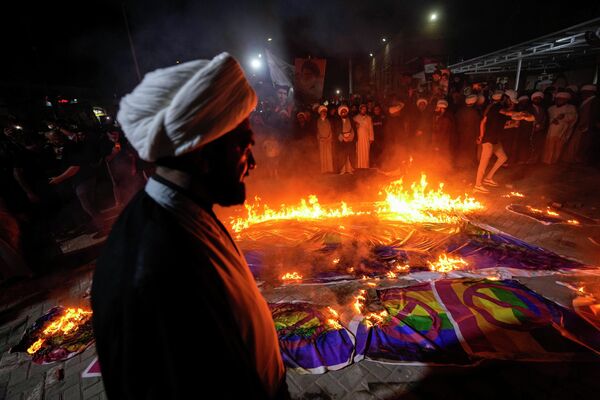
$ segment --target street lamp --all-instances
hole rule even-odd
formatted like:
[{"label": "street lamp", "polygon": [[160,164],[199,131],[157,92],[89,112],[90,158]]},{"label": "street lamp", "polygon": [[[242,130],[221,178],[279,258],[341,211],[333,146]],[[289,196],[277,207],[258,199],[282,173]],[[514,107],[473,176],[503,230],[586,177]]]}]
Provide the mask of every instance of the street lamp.
[{"label": "street lamp", "polygon": [[269,42],[273,41],[272,40],[272,38],[270,37],[266,40]]},{"label": "street lamp", "polygon": [[383,39],[382,37],[382,42],[386,42],[387,39],[384,37]]},{"label": "street lamp", "polygon": [[259,59],[255,58],[254,58],[250,61],[250,65],[252,69],[257,70],[261,68],[262,67],[262,63]]},{"label": "street lamp", "polygon": [[337,95],[339,95],[341,91],[339,89],[335,89],[337,90],[335,91]]},{"label": "street lamp", "polygon": [[430,14],[429,18],[430,22],[433,22],[437,20],[438,18],[438,14],[435,12],[434,12]]},{"label": "street lamp", "polygon": [[369,53],[369,56],[372,57],[373,57],[373,53]]}]

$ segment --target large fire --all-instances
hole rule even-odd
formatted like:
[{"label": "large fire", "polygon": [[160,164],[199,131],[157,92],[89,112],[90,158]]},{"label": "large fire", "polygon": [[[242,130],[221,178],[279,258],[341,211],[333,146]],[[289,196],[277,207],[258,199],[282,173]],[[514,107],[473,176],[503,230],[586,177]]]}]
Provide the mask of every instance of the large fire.
[{"label": "large fire", "polygon": [[91,317],[92,313],[91,311],[86,311],[80,308],[69,308],[64,311],[64,314],[51,323],[42,331],[40,337],[26,350],[30,354],[34,354],[40,349],[46,340],[50,339],[54,336],[61,335],[68,335],[78,330],[80,326],[86,322]]},{"label": "large fire", "polygon": [[[455,223],[461,220],[459,215],[483,209],[483,205],[469,195],[454,197],[444,192],[444,184],[440,183],[438,189],[429,189],[426,175],[422,174],[420,181],[413,183],[408,190],[404,188],[402,179],[393,182],[383,188],[380,194],[385,194],[385,200],[376,202],[371,211],[354,211],[347,203],[342,201],[339,206],[327,207],[321,205],[316,195],[310,195],[307,200],[302,198],[297,205],[288,205],[282,204],[279,209],[274,209],[265,204],[261,204],[260,198],[256,196],[253,204],[245,204],[246,216],[231,219],[232,230],[239,233],[252,225],[275,220],[315,220],[332,219],[364,214],[370,214],[386,220],[402,221],[410,223]],[[340,225],[340,229],[344,229],[344,225]]]},{"label": "large fire", "polygon": [[454,198],[443,191],[444,184],[440,183],[438,189],[427,189],[428,184],[426,175],[422,174],[420,181],[411,184],[410,190],[405,190],[402,179],[393,182],[383,189],[386,194],[385,201],[378,203],[377,213],[387,219],[400,220],[411,223],[457,223],[460,219],[460,214],[479,210],[483,208],[482,204],[468,196]]}]

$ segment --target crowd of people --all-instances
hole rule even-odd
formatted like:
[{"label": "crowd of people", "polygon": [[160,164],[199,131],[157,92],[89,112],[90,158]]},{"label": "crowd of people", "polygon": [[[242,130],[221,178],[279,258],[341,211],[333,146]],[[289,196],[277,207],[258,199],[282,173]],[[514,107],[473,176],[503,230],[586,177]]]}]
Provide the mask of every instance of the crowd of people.
[{"label": "crowd of people", "polygon": [[0,211],[4,227],[0,238],[24,255],[28,264],[36,264],[36,258],[41,256],[41,248],[62,238],[73,237],[83,233],[99,236],[105,235],[108,228],[105,224],[105,210],[119,208],[128,202],[132,195],[142,187],[150,166],[141,162],[119,128],[108,119],[91,126],[78,124],[74,120],[54,119],[22,122],[13,117],[8,117],[0,137]]},{"label": "crowd of people", "polygon": [[[515,164],[598,163],[600,147],[600,102],[596,95],[597,85],[556,85],[520,94],[513,90],[493,90],[487,85],[471,84],[455,78],[451,84],[447,73],[437,73],[427,90],[419,90],[408,84],[397,93],[379,101],[376,97],[355,95],[347,100],[336,98],[295,109],[288,99],[288,88],[277,87],[277,99],[271,103],[263,102],[262,107],[253,117],[254,126],[266,136],[262,142],[264,160],[271,177],[278,177],[278,169],[292,170],[302,164],[302,174],[310,171],[335,174],[353,173],[355,169],[374,168],[393,170],[414,159],[421,159],[450,173],[454,170],[473,168],[475,192],[486,193],[490,190],[485,186],[497,186],[494,176],[498,168]],[[496,161],[489,167],[494,155]]]}]

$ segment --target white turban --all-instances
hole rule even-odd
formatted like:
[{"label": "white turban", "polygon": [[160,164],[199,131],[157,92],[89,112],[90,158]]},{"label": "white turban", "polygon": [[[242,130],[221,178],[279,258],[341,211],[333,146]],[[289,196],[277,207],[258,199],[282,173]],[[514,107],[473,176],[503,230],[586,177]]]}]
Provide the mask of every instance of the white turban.
[{"label": "white turban", "polygon": [[596,92],[597,88],[596,85],[591,84],[587,84],[582,86],[581,91],[587,91]]},{"label": "white turban", "polygon": [[349,110],[349,109],[346,105],[342,105],[338,107],[338,115],[341,115],[342,110],[345,110],[347,113]]},{"label": "white turban", "polygon": [[257,96],[249,84],[239,63],[229,53],[222,53],[211,60],[197,60],[162,69],[158,69],[145,75],[143,81],[129,94],[122,98],[117,118],[127,138],[143,160],[152,161],[165,157],[178,156],[196,149],[222,136],[236,127],[256,108]]},{"label": "white turban", "polygon": [[327,107],[326,107],[323,105],[322,105],[318,107],[318,112],[319,114],[324,111],[326,112],[328,111]]},{"label": "white turban", "polygon": [[420,98],[416,100],[416,104],[419,105],[420,103],[424,103],[426,105],[428,104],[428,100],[427,100],[423,98]]},{"label": "white turban", "polygon": [[543,99],[544,98],[544,94],[542,92],[538,91],[534,92],[531,96],[531,99],[537,98],[538,97]]},{"label": "white turban", "polygon": [[493,100],[497,101],[501,100],[502,96],[503,96],[503,92],[501,91],[495,91],[491,96]]},{"label": "white turban", "polygon": [[508,96],[512,103],[518,103],[518,94],[515,90],[509,89],[504,92],[504,93],[507,97]]},{"label": "white turban", "polygon": [[521,95],[518,99],[518,102],[527,101],[529,101],[529,97],[525,95],[522,96]]},{"label": "white turban", "polygon": [[478,99],[478,96],[473,94],[471,94],[465,98],[465,103],[468,105],[472,105],[476,103]]},{"label": "white turban", "polygon": [[436,107],[439,108],[447,108],[449,104],[448,103],[446,100],[442,99],[441,99],[437,101]]}]

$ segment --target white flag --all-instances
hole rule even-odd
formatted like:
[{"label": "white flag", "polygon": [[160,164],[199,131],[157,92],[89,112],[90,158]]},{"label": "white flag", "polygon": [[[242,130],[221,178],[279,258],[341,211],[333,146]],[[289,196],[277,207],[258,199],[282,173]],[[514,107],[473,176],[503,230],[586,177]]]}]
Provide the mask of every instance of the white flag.
[{"label": "white flag", "polygon": [[280,58],[272,54],[269,50],[265,49],[266,58],[270,74],[271,79],[274,85],[286,86],[291,88],[293,86],[292,82],[292,78],[294,75],[294,66],[285,62]]}]

